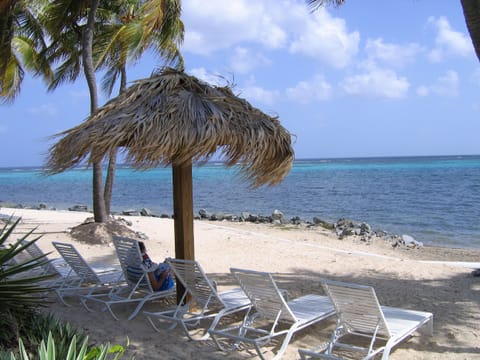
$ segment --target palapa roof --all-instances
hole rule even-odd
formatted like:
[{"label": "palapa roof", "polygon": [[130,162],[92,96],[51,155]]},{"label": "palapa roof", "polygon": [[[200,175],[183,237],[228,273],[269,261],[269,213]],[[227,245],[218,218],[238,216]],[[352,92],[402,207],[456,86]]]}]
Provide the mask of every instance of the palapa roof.
[{"label": "palapa roof", "polygon": [[122,94],[107,103],[80,125],[56,135],[60,140],[51,147],[47,165],[48,173],[57,173],[73,167],[87,160],[88,164],[100,161],[113,149],[120,148],[126,152],[126,162],[138,169],[145,169],[159,166],[176,165],[192,162],[203,162],[209,160],[215,152],[220,151],[227,166],[239,164],[242,175],[255,187],[266,184],[272,185],[281,181],[290,171],[294,156],[290,133],[282,127],[277,117],[267,115],[244,100],[234,95],[229,86],[221,87],[210,85],[184,73],[170,68],[165,69],[149,78],[137,81]]}]

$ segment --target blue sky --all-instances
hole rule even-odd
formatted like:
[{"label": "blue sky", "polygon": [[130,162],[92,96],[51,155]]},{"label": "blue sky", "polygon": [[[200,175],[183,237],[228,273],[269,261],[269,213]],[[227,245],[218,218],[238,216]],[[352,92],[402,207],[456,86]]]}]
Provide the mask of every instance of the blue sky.
[{"label": "blue sky", "polygon": [[[234,91],[267,113],[279,116],[281,123],[293,134],[296,158],[310,158],[480,154],[480,67],[469,38],[459,0],[361,0],[349,0],[340,8],[321,9],[311,14],[302,0],[208,0],[184,0],[182,17],[186,28],[185,41],[182,47],[187,72],[212,83],[226,84],[223,79],[235,84]],[[54,93],[47,93],[41,79],[26,78],[21,94],[12,105],[0,105],[0,166],[36,166],[44,164],[50,143],[47,137],[78,124],[88,116],[89,108],[88,88],[83,77],[75,83],[61,86]],[[147,54],[140,63],[130,66],[129,81],[146,77],[162,63]],[[101,104],[109,99],[101,95]]]}]

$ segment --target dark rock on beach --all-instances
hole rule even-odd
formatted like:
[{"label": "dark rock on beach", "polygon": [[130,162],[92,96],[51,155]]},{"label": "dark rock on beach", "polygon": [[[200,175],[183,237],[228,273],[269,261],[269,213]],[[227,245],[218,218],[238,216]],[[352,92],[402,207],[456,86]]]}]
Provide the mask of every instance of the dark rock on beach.
[{"label": "dark rock on beach", "polygon": [[[402,248],[408,250],[422,248],[424,243],[415,240],[412,236],[404,235],[390,234],[381,230],[375,232],[368,223],[342,218],[333,223],[324,220],[318,217],[313,217],[312,221],[310,222],[295,216],[288,220],[280,209],[274,209],[270,216],[242,211],[238,215],[229,213],[217,212],[211,212],[206,209],[202,208],[194,218],[198,220],[217,221],[244,222],[249,222],[257,224],[268,224],[280,226],[289,224],[294,225],[299,227],[304,226],[310,228],[314,228],[318,227],[323,229],[332,231],[340,240],[344,239],[353,238],[369,244],[375,239],[379,239],[388,243],[394,248]],[[156,215],[149,208],[144,208],[140,210],[134,209],[126,209],[120,213],[125,216],[147,216],[163,218],[173,218],[173,215],[164,214]],[[69,208],[70,211],[88,211],[87,205],[75,205]],[[48,207],[44,204],[39,204],[44,208]]]},{"label": "dark rock on beach", "polygon": [[68,208],[69,211],[73,211],[86,212],[88,211],[88,206],[86,205],[75,205],[73,206]]}]

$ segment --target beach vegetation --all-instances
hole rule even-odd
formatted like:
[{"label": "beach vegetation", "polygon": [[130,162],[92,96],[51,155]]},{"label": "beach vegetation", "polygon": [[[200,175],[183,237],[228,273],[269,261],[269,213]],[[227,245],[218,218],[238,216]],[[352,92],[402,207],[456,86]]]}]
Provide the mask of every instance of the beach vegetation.
[{"label": "beach vegetation", "polygon": [[26,70],[34,76],[43,76],[47,81],[51,76],[52,72],[44,53],[46,47],[45,34],[41,25],[38,21],[42,0],[30,1],[2,0],[0,3],[0,103],[11,102],[19,95]]},{"label": "beach vegetation", "polygon": [[23,261],[20,256],[26,248],[37,241],[41,237],[39,236],[31,240],[26,240],[31,236],[35,229],[28,232],[15,241],[10,241],[14,231],[22,219],[20,218],[14,221],[11,217],[3,226],[0,230],[0,326],[0,347],[9,346],[18,340],[19,336],[26,334],[31,324],[29,322],[33,317],[35,310],[45,302],[48,289],[39,283],[47,279],[51,276],[49,275],[41,275],[34,271],[48,262],[46,255],[36,258],[29,257]]},{"label": "beach vegetation", "polygon": [[77,344],[81,343],[87,338],[85,334],[71,327],[69,323],[64,324],[60,321],[51,315],[45,315],[34,309],[28,310],[7,313],[4,313],[0,324],[4,330],[0,339],[1,347],[0,360],[6,359],[10,359],[10,353],[20,354],[19,345],[19,339],[22,339],[22,345],[25,351],[30,354],[36,351],[43,339],[47,339],[50,333],[55,340],[55,347],[58,358],[66,359],[67,353],[73,339],[76,339]]},{"label": "beach vegetation", "polygon": [[[126,62],[136,62],[147,49],[152,50],[168,62],[178,60],[178,64],[183,68],[183,60],[177,47],[183,40],[183,24],[180,19],[181,6],[180,1],[126,0],[115,2],[97,0],[93,1],[82,0],[74,2],[59,0],[54,0],[45,9],[45,23],[53,40],[50,50],[51,60],[61,62],[55,73],[54,79],[50,85],[51,90],[64,81],[75,81],[79,75],[83,65],[83,72],[89,86],[91,115],[98,109],[98,98],[95,71],[106,70],[103,80],[103,89],[110,95],[117,79],[120,78],[120,93],[125,90],[127,81],[126,74]],[[108,155],[109,163],[105,186],[103,182],[101,161],[92,161],[93,177],[93,207],[95,222],[104,223],[108,221],[116,162],[117,149],[111,149]]]},{"label": "beach vegetation", "polygon": [[4,359],[12,360],[37,360],[35,359],[49,360],[113,360],[122,358],[126,347],[119,345],[102,344],[98,346],[88,346],[88,336],[82,336],[84,340],[80,341],[75,333],[68,344],[65,342],[65,338],[60,337],[60,341],[56,340],[53,334],[49,331],[46,342],[43,338],[35,351],[28,351],[22,339],[20,338],[17,353],[11,352]]},{"label": "beach vegetation", "polygon": [[46,255],[35,258],[28,257],[27,259],[19,260],[19,255],[27,248],[41,238],[41,235],[32,240],[28,240],[35,230],[34,228],[13,242],[9,242],[10,237],[21,220],[21,217],[14,221],[10,219],[6,222],[0,230],[0,304],[3,310],[21,308],[34,308],[44,301],[46,294],[47,288],[40,285],[40,282],[48,279],[51,275],[40,275],[35,271],[48,262]]},{"label": "beach vegetation", "polygon": [[[176,62],[177,67],[183,69],[184,65],[182,56],[177,46],[183,41],[184,27],[180,17],[180,1],[171,1],[163,14],[152,14],[153,7],[142,6],[135,0],[127,0],[111,11],[114,15],[111,22],[99,36],[101,42],[105,44],[101,49],[97,62],[107,69],[102,79],[102,91],[110,97],[115,84],[119,79],[119,96],[126,91],[127,79],[127,60],[138,60],[147,49],[151,49],[168,63]],[[104,197],[106,213],[111,214],[111,202],[117,158],[117,149],[112,149],[108,156],[108,166],[104,189]],[[159,28],[150,22],[156,18],[163,25]]]},{"label": "beach vegetation", "polygon": [[[39,275],[38,269],[49,261],[45,255],[35,258],[25,256],[21,257],[23,251],[41,238],[39,235],[32,240],[28,240],[36,229],[31,230],[14,241],[10,240],[22,218],[14,220],[10,217],[0,229],[0,330],[0,360],[6,359],[11,360],[18,358],[22,360],[33,359],[55,360],[51,353],[58,359],[107,359],[106,354],[123,354],[124,348],[120,346],[111,347],[107,345],[102,345],[98,347],[87,347],[83,357],[69,357],[69,352],[74,351],[80,344],[87,344],[87,336],[71,327],[68,323],[64,324],[53,316],[40,313],[40,307],[45,304],[48,288],[41,285],[42,281],[49,279],[51,275]],[[38,349],[38,355],[31,355]]]}]

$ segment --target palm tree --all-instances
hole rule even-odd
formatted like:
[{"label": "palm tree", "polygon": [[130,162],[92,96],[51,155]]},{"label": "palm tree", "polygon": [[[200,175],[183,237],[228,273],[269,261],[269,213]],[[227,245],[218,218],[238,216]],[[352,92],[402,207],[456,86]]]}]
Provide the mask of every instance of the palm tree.
[{"label": "palm tree", "polygon": [[[53,0],[44,8],[43,23],[52,41],[48,51],[50,61],[54,62],[60,59],[69,57],[74,65],[70,68],[64,63],[60,65],[59,69],[69,76],[69,80],[75,80],[79,73],[80,65],[79,59],[81,54],[81,63],[90,93],[90,113],[94,113],[98,107],[98,97],[93,59],[93,47],[94,31],[100,0],[69,1],[61,0]],[[102,168],[100,163],[93,163],[93,205],[95,222],[107,222],[107,217],[102,190]],[[58,72],[52,84],[58,84],[66,79],[59,77]],[[73,39],[73,43],[64,41]],[[68,49],[73,51],[69,54]]]},{"label": "palm tree", "polygon": [[[157,47],[172,59],[179,54],[176,44],[183,39],[183,25],[180,20],[180,1],[154,0],[137,1],[129,0],[116,2],[95,0],[70,2],[59,0],[53,0],[48,8],[46,20],[54,43],[51,49],[52,56],[65,59],[55,77],[52,88],[67,80],[74,81],[79,74],[80,54],[91,97],[91,114],[98,108],[98,98],[95,77],[95,70],[100,67],[110,65],[107,75],[119,74],[115,72],[120,68],[120,73],[124,72],[128,54],[134,53],[138,58],[147,47]],[[113,183],[113,174],[115,167],[115,159],[112,153],[109,179],[106,185],[107,203],[101,186],[103,186],[101,161],[93,163],[93,193],[94,215],[96,222],[104,222],[108,219],[107,212],[110,207],[111,188]],[[119,28],[111,33],[113,38],[105,43],[105,34],[113,28],[109,22],[120,8],[127,5],[132,9],[137,8],[139,14],[138,21],[127,21],[125,26]],[[93,55],[92,45],[95,41],[95,50],[106,48],[103,55],[101,51]],[[82,41],[70,42],[76,38],[80,37]],[[93,37],[94,29],[100,36]],[[141,31],[130,31],[133,29],[141,29]],[[126,76],[124,80],[126,85]]]},{"label": "palm tree", "polygon": [[45,79],[49,79],[51,75],[51,70],[49,65],[46,60],[42,55],[42,51],[46,46],[44,39],[44,32],[38,21],[38,14],[44,1],[28,1],[5,0],[0,3],[0,97],[2,102],[6,102],[13,101],[20,91],[22,83],[26,70],[37,76],[42,75]]},{"label": "palm tree", "polygon": [[[153,49],[160,57],[170,63],[177,61],[177,67],[183,68],[183,59],[178,49],[178,45],[183,41],[184,26],[180,19],[180,7],[178,2],[172,2],[175,6],[170,11],[170,17],[165,19],[163,27],[150,27],[145,12],[151,8],[145,7],[140,7],[138,1],[133,0],[123,2],[119,9],[113,9],[114,19],[102,29],[102,33],[98,37],[100,43],[105,42],[105,46],[99,46],[100,52],[95,56],[98,68],[106,68],[107,70],[102,80],[102,90],[110,96],[117,80],[120,79],[119,94],[123,93],[126,89],[127,81],[126,67],[128,60],[135,61],[141,57],[148,48]],[[111,199],[116,166],[117,150],[110,151],[107,175],[105,183],[104,194],[105,205],[107,214],[110,214]]]}]

